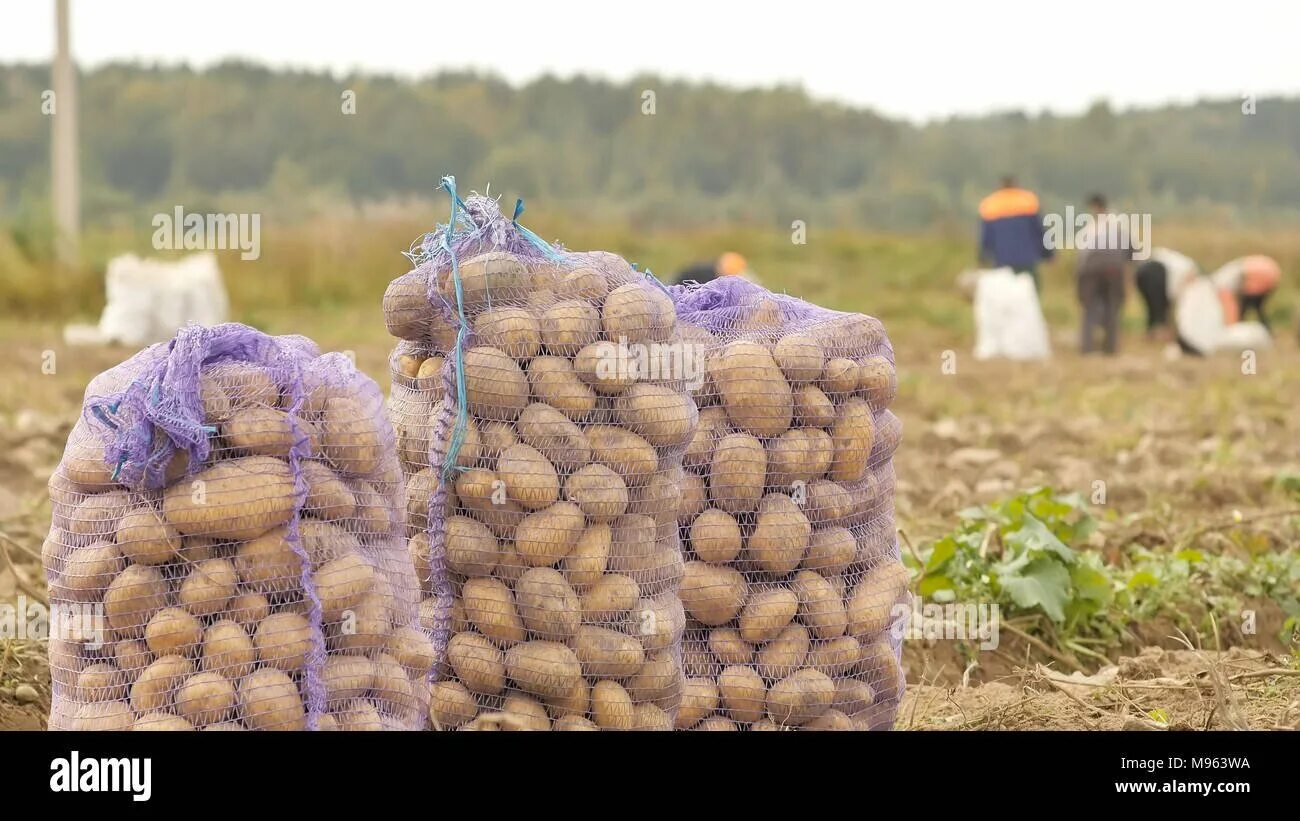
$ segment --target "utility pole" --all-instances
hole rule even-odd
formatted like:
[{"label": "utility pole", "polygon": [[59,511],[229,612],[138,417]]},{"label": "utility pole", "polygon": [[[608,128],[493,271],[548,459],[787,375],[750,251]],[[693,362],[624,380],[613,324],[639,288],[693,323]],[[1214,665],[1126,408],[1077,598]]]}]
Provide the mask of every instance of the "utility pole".
[{"label": "utility pole", "polygon": [[78,260],[80,221],[80,196],[77,136],[77,103],[75,70],[70,53],[69,20],[69,0],[56,0],[56,52],[52,67],[55,108],[52,117],[52,197],[56,233],[55,249],[58,262],[67,267],[76,267]]}]

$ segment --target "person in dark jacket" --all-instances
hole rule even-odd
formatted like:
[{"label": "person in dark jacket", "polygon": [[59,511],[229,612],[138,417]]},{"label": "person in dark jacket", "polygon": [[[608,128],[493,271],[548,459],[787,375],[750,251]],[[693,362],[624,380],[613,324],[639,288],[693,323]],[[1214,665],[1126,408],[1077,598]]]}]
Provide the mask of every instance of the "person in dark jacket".
[{"label": "person in dark jacket", "polygon": [[[1107,220],[1118,219],[1108,213],[1106,200],[1099,194],[1093,194],[1089,199],[1089,207],[1097,226],[1092,247],[1078,249],[1076,274],[1079,298],[1083,312],[1081,340],[1081,354],[1094,353],[1094,329],[1100,327],[1104,334],[1102,350],[1109,356],[1117,353],[1119,316],[1124,302],[1127,272],[1134,255],[1131,238],[1121,222],[1114,231],[1109,230]],[[1114,243],[1109,239],[1115,237]]]},{"label": "person in dark jacket", "polygon": [[979,206],[981,228],[980,247],[980,260],[982,264],[994,267],[1009,267],[1018,273],[1028,273],[1033,279],[1037,290],[1039,286],[1038,264],[1052,256],[1052,249],[1048,248],[1044,240],[1045,231],[1037,196],[1032,192],[1018,187],[1013,177],[1003,177],[1001,188],[984,198]]}]

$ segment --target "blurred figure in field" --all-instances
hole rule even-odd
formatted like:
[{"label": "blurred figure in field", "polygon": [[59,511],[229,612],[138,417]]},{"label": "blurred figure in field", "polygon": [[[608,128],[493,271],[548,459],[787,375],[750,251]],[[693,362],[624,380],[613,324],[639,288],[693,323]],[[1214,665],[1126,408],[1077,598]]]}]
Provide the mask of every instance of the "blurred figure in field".
[{"label": "blurred figure in field", "polygon": [[1137,267],[1135,274],[1136,287],[1145,304],[1147,313],[1146,335],[1150,339],[1163,342],[1171,342],[1175,335],[1170,313],[1181,291],[1200,274],[1200,268],[1190,257],[1170,249],[1157,247],[1152,249],[1150,258]]},{"label": "blurred figure in field", "polygon": [[1017,273],[1028,273],[1033,280],[1036,290],[1040,288],[1038,265],[1052,256],[1052,249],[1046,247],[1044,239],[1045,231],[1037,196],[1032,192],[1018,187],[1013,177],[1007,176],[1002,179],[1000,188],[983,199],[979,205],[980,229],[979,261],[986,267],[1009,267]]},{"label": "blurred figure in field", "polygon": [[737,252],[726,252],[714,260],[702,262],[689,266],[678,273],[675,279],[675,285],[690,282],[706,283],[719,277],[737,276],[757,284],[757,280],[744,257]]},{"label": "blurred figure in field", "polygon": [[1280,283],[1281,273],[1279,264],[1270,257],[1262,255],[1251,255],[1232,260],[1213,273],[1211,278],[1215,286],[1235,299],[1238,317],[1244,321],[1249,311],[1254,310],[1263,326],[1271,330],[1263,305]]},{"label": "blurred figure in field", "polygon": [[1106,200],[1101,194],[1092,194],[1087,202],[1094,222],[1093,241],[1079,248],[1076,274],[1079,298],[1083,312],[1081,343],[1081,353],[1088,354],[1094,352],[1093,330],[1099,327],[1103,330],[1102,351],[1108,355],[1116,354],[1118,345],[1118,322],[1125,295],[1125,280],[1127,269],[1134,255],[1126,225],[1108,212]]}]

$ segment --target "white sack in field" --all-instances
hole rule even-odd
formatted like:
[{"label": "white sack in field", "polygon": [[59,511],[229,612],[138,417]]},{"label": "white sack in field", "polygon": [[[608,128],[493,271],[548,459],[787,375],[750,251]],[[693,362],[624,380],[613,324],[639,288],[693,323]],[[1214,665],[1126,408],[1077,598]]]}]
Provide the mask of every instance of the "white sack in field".
[{"label": "white sack in field", "polygon": [[1017,274],[1010,268],[980,271],[975,283],[974,304],[976,339],[974,355],[977,359],[1004,358],[1019,360],[1047,359],[1051,354],[1048,333],[1032,278],[1026,274]]},{"label": "white sack in field", "polygon": [[106,305],[97,326],[73,325],[65,329],[65,340],[71,344],[98,344],[119,343],[134,348],[171,338],[179,328],[189,323],[209,326],[226,322],[228,312],[228,300],[214,253],[192,254],[176,261],[139,258],[132,254],[119,256],[109,262],[106,273]]}]

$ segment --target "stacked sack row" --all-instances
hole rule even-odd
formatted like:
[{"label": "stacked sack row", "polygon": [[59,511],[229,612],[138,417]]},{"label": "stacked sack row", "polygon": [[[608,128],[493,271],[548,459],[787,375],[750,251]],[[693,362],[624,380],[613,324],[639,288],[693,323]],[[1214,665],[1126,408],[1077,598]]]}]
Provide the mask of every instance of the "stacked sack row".
[{"label": "stacked sack row", "polygon": [[423,724],[432,647],[415,622],[417,584],[406,554],[399,508],[401,477],[379,387],[339,354],[323,355],[303,337],[274,337],[234,324],[183,329],[171,343],[152,346],[90,382],[83,410],[49,484],[54,518],[42,552],[53,614],[49,649],[53,688],[50,729],[415,729]]}]

